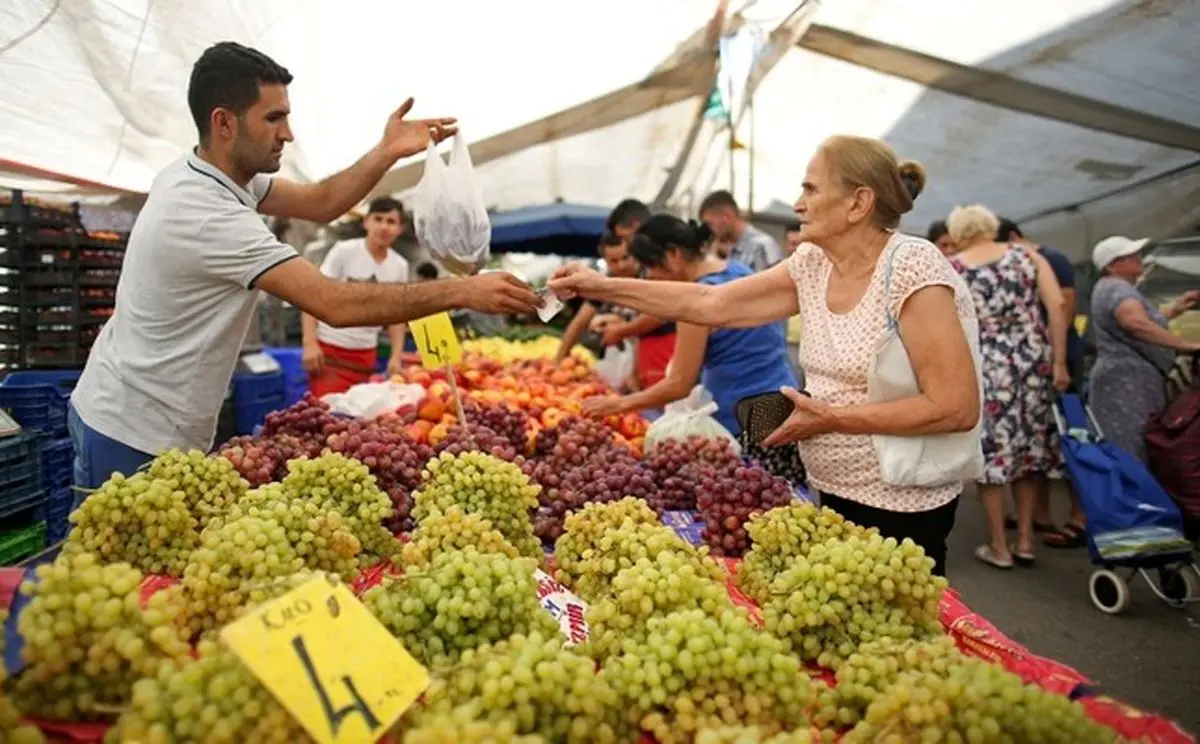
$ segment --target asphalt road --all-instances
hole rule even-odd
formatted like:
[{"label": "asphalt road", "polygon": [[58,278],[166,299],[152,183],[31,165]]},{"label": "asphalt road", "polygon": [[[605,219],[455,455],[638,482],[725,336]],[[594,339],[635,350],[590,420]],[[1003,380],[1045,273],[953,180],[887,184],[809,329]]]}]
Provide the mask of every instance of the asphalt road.
[{"label": "asphalt road", "polygon": [[[1086,549],[1068,550],[1040,547],[1035,567],[1000,571],[975,560],[971,551],[986,538],[986,523],[979,501],[972,494],[963,498],[949,544],[948,579],[967,604],[1011,638],[1035,653],[1076,668],[1107,694],[1142,709],[1166,715],[1194,735],[1200,735],[1200,602],[1184,610],[1172,609],[1156,597],[1140,577],[1130,584],[1132,603],[1122,616],[1104,615],[1092,605],[1088,593],[1088,578],[1092,571]],[[1055,505],[1065,506],[1065,497],[1055,499]]]}]

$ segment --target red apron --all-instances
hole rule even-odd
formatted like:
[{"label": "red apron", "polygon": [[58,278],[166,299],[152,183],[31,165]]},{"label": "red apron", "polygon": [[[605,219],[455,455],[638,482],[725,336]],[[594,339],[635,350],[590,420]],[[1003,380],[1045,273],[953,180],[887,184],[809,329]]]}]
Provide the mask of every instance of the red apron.
[{"label": "red apron", "polygon": [[317,341],[325,359],[321,374],[309,376],[309,391],[319,398],[327,394],[344,392],[354,385],[368,382],[370,377],[376,373],[377,352],[375,348],[355,350],[343,348]]}]

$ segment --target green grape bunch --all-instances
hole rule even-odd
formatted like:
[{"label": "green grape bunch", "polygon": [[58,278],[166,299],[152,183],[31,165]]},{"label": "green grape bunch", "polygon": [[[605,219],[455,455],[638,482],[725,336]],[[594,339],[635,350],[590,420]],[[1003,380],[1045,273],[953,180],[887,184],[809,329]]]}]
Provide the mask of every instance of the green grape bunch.
[{"label": "green grape bunch", "polygon": [[842,740],[846,744],[873,744],[877,742],[962,742],[972,744],[1003,744],[1010,741],[1028,744],[1115,744],[1122,739],[1116,732],[1088,718],[1083,707],[1068,698],[1024,682],[1021,678],[997,665],[978,659],[964,657],[944,673],[928,670],[903,673],[870,703],[863,718]]},{"label": "green grape bunch", "polygon": [[773,732],[763,727],[734,725],[705,729],[698,732],[695,739],[695,744],[817,744],[820,740],[814,736],[810,729],[800,729],[784,732]]},{"label": "green grape bunch", "polygon": [[247,609],[278,595],[278,584],[305,570],[305,564],[288,539],[286,529],[275,520],[249,516],[210,525],[201,535],[201,545],[191,555],[182,577],[180,586],[187,603],[187,623],[191,635],[198,635],[216,630],[238,617]]},{"label": "green grape bunch", "polygon": [[572,744],[611,744],[633,740],[614,690],[596,673],[594,660],[566,645],[557,631],[550,633],[515,634],[500,642],[464,651],[457,664],[434,678],[424,697],[424,705],[412,708],[401,721],[400,731],[420,730],[446,721],[488,723],[502,736],[497,741],[507,741],[509,736],[539,736],[548,742]]},{"label": "green grape bunch", "polygon": [[[664,552],[677,554],[681,562],[692,566],[696,575],[715,581],[724,581],[725,571],[709,556],[706,548],[691,545],[670,528],[662,524],[628,520],[597,534],[588,533],[589,540],[585,542],[574,531],[578,525],[589,525],[587,508],[567,517],[565,533],[556,543],[554,553],[557,565],[557,578],[587,601],[595,601],[606,595],[614,579],[620,572],[633,566],[642,558],[655,558]],[[572,522],[575,516],[585,517],[579,522]]]},{"label": "green grape bunch", "polygon": [[54,562],[35,568],[35,580],[24,583],[20,590],[32,599],[17,618],[18,629],[23,639],[22,657],[25,664],[20,674],[11,681],[11,693],[18,708],[29,715],[60,721],[75,721],[103,717],[112,707],[126,704],[135,681],[184,662],[191,650],[183,623],[184,603],[178,590],[170,589],[152,595],[143,608],[139,591],[144,574],[126,563],[102,564],[93,553],[61,554]]},{"label": "green grape bunch", "polygon": [[116,473],[90,495],[68,518],[72,526],[62,550],[69,554],[89,553],[106,563],[128,563],[145,573],[179,576],[190,552],[199,542],[198,522],[190,511],[187,493],[175,487],[173,481],[156,479],[143,471],[128,477]]},{"label": "green grape bunch", "polygon": [[307,732],[231,651],[216,641],[204,640],[198,645],[198,658],[184,665],[164,668],[135,682],[129,704],[105,737],[105,744],[140,742],[144,744],[166,744],[174,742],[204,742],[208,744],[240,744],[244,742],[267,744],[301,744],[312,741]]},{"label": "green grape bunch", "polygon": [[478,514],[468,514],[460,506],[452,506],[443,512],[432,512],[424,517],[410,535],[410,540],[402,546],[401,562],[408,569],[427,565],[432,558],[443,552],[473,548],[481,552],[502,554],[511,558],[519,557],[520,553],[487,519]]},{"label": "green grape bunch", "polygon": [[439,553],[424,567],[410,570],[397,579],[385,579],[383,584],[368,591],[363,598],[364,604],[404,645],[406,649],[427,666],[440,669],[454,663],[465,650],[499,641],[515,633],[558,633],[558,623],[541,606],[536,596],[535,561],[529,558],[512,558],[498,553],[482,553],[469,547],[465,550]]},{"label": "green grape bunch", "polygon": [[340,512],[344,529],[356,537],[361,545],[362,551],[358,556],[359,568],[365,568],[397,554],[400,548],[392,534],[384,525],[393,515],[392,499],[378,487],[376,479],[365,464],[340,454],[328,452],[314,459],[301,458],[288,461],[288,473],[278,485],[290,500],[313,501],[324,505],[324,509]]},{"label": "green grape bunch", "polygon": [[415,493],[412,514],[419,530],[421,521],[437,513],[444,513],[456,506],[467,514],[475,514],[486,520],[512,545],[524,556],[540,559],[543,554],[541,542],[535,535],[531,515],[538,505],[539,488],[514,464],[480,452],[469,451],[456,455],[445,451],[428,462],[423,473],[423,484]]},{"label": "green grape bunch", "polygon": [[185,493],[185,501],[200,530],[204,529],[211,519],[223,515],[231,505],[243,497],[249,488],[249,484],[227,459],[217,456],[210,456],[198,450],[184,451],[173,449],[159,455],[148,466],[147,474],[152,478],[170,483],[173,490]]},{"label": "green grape bunch", "polygon": [[498,723],[474,720],[459,720],[453,715],[432,716],[419,726],[407,729],[400,740],[400,744],[446,744],[450,742],[457,744],[551,744],[548,740],[535,734],[521,735],[515,733],[516,725],[512,720],[502,721]]},{"label": "green grape bunch", "polygon": [[652,617],[666,615],[678,610],[699,609],[711,615],[738,611],[730,600],[725,584],[699,572],[686,554],[672,551],[664,551],[651,558],[641,557],[631,566],[617,573],[608,588],[607,593],[591,602],[585,614],[590,634],[588,645],[590,651],[602,658],[618,652],[624,640],[645,635],[647,621]]},{"label": "green grape bunch", "polygon": [[284,529],[289,543],[308,569],[336,574],[348,581],[359,572],[358,556],[362,553],[362,543],[346,524],[346,518],[328,502],[312,499],[292,498],[280,483],[271,483],[251,490],[239,501],[232,505],[225,516],[210,523],[213,527],[244,517],[250,517],[275,521]]},{"label": "green grape bunch", "polygon": [[796,558],[806,557],[811,548],[833,538],[844,539],[853,536],[865,539],[877,531],[855,525],[831,509],[804,502],[796,502],[755,515],[744,525],[753,545],[739,564],[735,577],[736,584],[745,594],[760,604],[768,599],[770,584],[777,575],[792,565]]},{"label": "green grape bunch", "polygon": [[781,640],[757,631],[743,614],[729,611],[715,617],[698,608],[648,619],[645,637],[625,639],[620,652],[604,661],[599,675],[619,696],[630,723],[663,744],[690,742],[701,729],[739,724],[761,726],[771,730],[790,730],[807,726],[806,708],[814,698],[813,684],[802,669],[798,658],[788,653]]},{"label": "green grape bunch", "polygon": [[812,546],[805,557],[799,557],[771,583],[767,600],[762,605],[765,630],[788,641],[802,659],[835,669],[863,643],[884,638],[899,640],[928,638],[942,634],[938,605],[947,580],[932,574],[933,562],[916,543],[870,534],[866,537],[851,536],[844,540],[835,538]]},{"label": "green grape bunch", "polygon": [[901,641],[889,638],[863,643],[836,671],[836,686],[820,691],[818,711],[814,716],[814,722],[821,726],[844,728],[858,723],[872,702],[891,687],[902,674],[913,672],[927,672],[945,676],[953,666],[965,659],[949,635],[922,641],[911,640]]}]

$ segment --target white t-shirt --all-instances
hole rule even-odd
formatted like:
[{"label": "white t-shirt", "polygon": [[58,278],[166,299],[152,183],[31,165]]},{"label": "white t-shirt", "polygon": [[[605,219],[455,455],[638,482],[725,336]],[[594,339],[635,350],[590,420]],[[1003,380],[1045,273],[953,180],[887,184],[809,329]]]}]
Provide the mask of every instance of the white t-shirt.
[{"label": "white t-shirt", "polygon": [[130,235],[116,295],[115,312],[99,334],[71,400],[82,420],[96,431],[139,451],[155,454],[172,447],[210,449],[220,411],[260,294],[253,285],[266,271],[299,255],[271,233],[256,208],[271,188],[271,178],[258,174],[244,190],[213,166],[192,153],[170,165],[156,177]]},{"label": "white t-shirt", "polygon": [[[408,262],[396,252],[389,249],[383,261],[378,263],[368,250],[364,237],[339,242],[330,249],[321,265],[321,272],[330,278],[353,282],[401,283],[408,281],[409,271]],[[346,349],[359,350],[376,348],[381,327],[334,328],[320,321],[317,327],[317,337],[322,342]]]}]

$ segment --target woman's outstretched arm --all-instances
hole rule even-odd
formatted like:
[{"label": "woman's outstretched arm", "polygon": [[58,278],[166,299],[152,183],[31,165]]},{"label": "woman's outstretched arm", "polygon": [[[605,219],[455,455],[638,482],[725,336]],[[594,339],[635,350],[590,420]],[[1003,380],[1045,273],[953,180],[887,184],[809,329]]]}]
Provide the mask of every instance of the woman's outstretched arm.
[{"label": "woman's outstretched arm", "polygon": [[561,297],[568,298],[579,296],[623,306],[666,320],[674,320],[709,327],[755,327],[791,317],[799,311],[796,287],[789,274],[786,262],[765,271],[717,286],[689,282],[657,281],[612,278],[579,266],[570,266],[559,269],[549,283],[550,288]]}]

